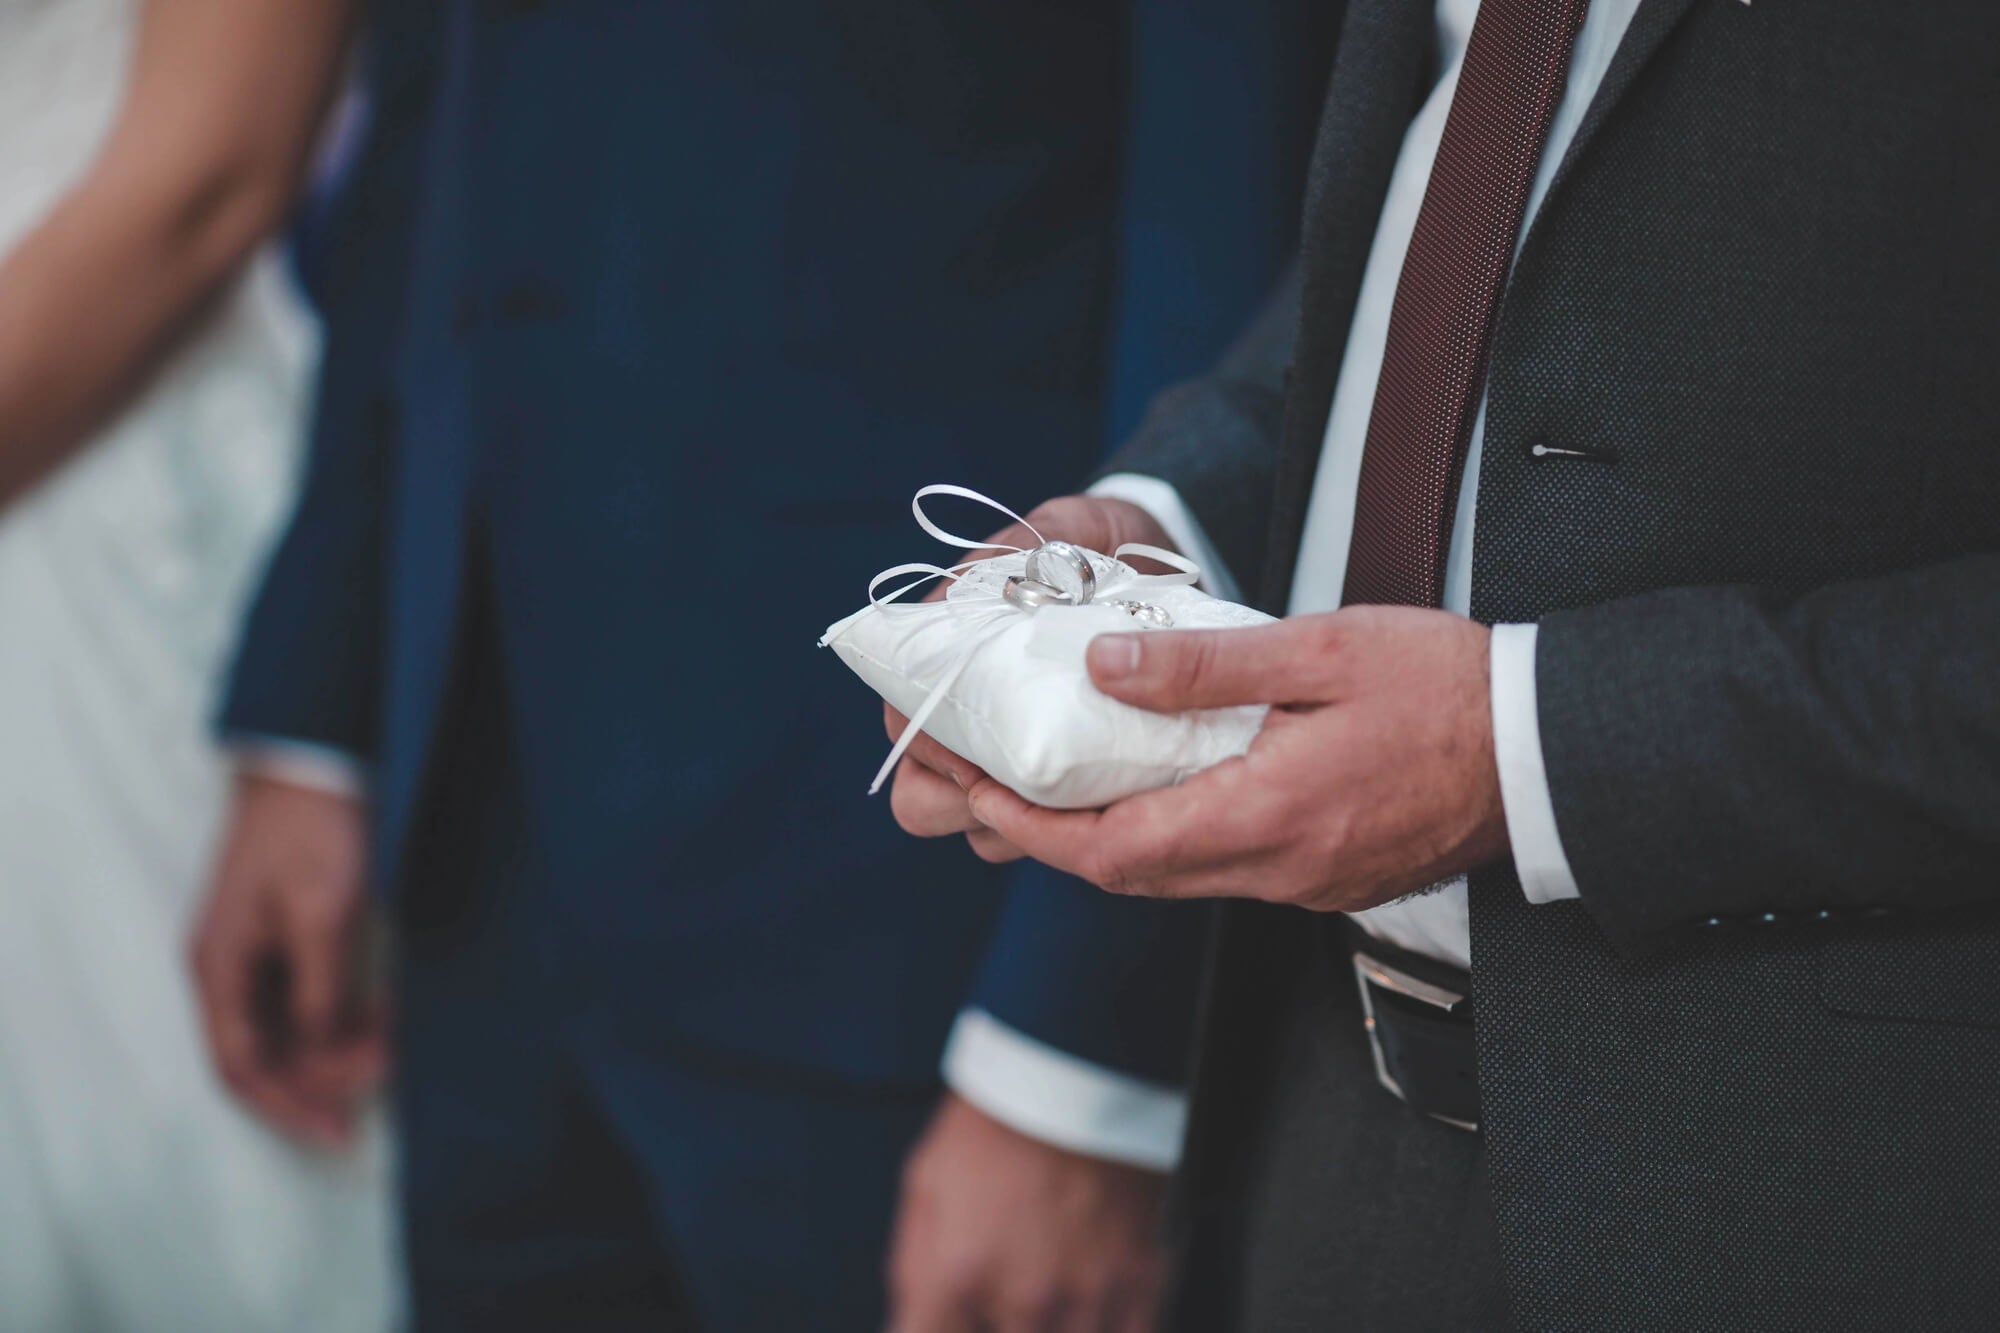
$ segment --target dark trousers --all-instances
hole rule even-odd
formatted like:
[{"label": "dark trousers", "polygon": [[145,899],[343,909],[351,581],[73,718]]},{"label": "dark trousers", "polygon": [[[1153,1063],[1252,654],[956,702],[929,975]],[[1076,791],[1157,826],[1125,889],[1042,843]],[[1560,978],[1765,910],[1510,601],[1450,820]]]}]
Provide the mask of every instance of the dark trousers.
[{"label": "dark trousers", "polygon": [[1327,921],[1266,909],[1238,918],[1234,908],[1221,937],[1181,1204],[1181,1262],[1174,1305],[1179,1333],[1290,1333],[1294,1330],[1354,1330],[1359,1333],[1505,1329],[1509,1321],[1480,1137],[1414,1112],[1377,1083],[1350,972],[1333,960]]},{"label": "dark trousers", "polygon": [[710,1329],[711,1333],[879,1330],[883,1316],[883,1254],[902,1158],[929,1115],[934,1094],[859,1088],[734,1066],[714,1054],[678,1049],[642,1014],[624,1013],[564,936],[559,883],[537,862],[484,598],[469,611],[426,807],[401,886],[397,1103],[403,1146],[402,1206],[417,1333]]}]

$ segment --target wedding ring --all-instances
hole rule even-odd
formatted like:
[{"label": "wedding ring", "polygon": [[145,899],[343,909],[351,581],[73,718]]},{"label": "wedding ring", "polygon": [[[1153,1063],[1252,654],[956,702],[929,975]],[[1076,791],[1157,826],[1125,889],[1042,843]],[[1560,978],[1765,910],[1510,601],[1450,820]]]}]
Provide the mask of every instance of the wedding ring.
[{"label": "wedding ring", "polygon": [[1003,591],[1004,599],[1025,611],[1032,612],[1045,605],[1072,605],[1074,600],[1067,593],[1036,580],[1019,576],[1011,576],[1006,579]]},{"label": "wedding ring", "polygon": [[1072,604],[1088,604],[1096,592],[1096,578],[1091,559],[1082,548],[1065,541],[1051,541],[1028,552],[1024,569],[1026,579],[1065,594]]},{"label": "wedding ring", "polygon": [[1173,627],[1174,621],[1170,613],[1163,608],[1149,603],[1121,599],[1112,601],[1108,604],[1123,611],[1139,623],[1150,628],[1166,629]]}]

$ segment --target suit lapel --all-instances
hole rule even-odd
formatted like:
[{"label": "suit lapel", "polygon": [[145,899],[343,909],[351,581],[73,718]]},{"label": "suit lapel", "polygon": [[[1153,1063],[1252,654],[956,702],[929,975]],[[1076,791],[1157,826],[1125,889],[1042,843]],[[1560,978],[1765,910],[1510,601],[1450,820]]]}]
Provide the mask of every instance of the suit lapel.
[{"label": "suit lapel", "polygon": [[1642,0],[1561,162],[1542,203],[1542,211],[1559,194],[1597,134],[1644,69],[1697,0]]}]

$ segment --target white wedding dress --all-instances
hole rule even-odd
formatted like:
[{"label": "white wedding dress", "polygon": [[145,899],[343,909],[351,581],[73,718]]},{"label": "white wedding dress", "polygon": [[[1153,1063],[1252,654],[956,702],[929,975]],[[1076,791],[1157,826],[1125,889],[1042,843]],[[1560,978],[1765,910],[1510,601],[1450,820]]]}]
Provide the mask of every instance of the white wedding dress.
[{"label": "white wedding dress", "polygon": [[[185,942],[223,816],[227,771],[206,731],[243,603],[291,499],[316,348],[313,332],[275,256],[263,257],[122,416],[53,480],[0,514],[0,1333],[380,1333],[400,1317],[388,1140],[376,1122],[355,1154],[334,1158],[295,1149],[239,1108],[210,1071],[185,963]],[[0,0],[0,254],[31,229],[86,166],[119,103],[140,0]]]}]

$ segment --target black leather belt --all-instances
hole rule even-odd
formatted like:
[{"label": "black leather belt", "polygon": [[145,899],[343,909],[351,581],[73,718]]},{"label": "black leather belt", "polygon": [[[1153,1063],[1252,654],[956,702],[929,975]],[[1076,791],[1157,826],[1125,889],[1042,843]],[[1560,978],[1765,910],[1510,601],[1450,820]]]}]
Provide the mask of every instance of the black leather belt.
[{"label": "black leather belt", "polygon": [[1415,1109],[1445,1123],[1469,1131],[1478,1130],[1479,1110],[1470,974],[1374,940],[1349,919],[1338,936],[1357,983],[1376,1073],[1381,1085]]}]

